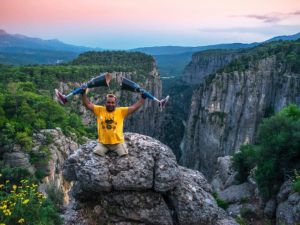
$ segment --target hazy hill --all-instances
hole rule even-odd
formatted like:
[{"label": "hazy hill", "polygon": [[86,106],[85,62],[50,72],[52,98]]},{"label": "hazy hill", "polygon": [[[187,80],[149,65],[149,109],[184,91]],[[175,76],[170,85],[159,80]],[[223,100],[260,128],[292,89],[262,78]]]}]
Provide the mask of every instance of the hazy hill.
[{"label": "hazy hill", "polygon": [[79,52],[59,51],[45,50],[31,49],[27,49],[23,48],[25,49],[13,49],[15,50],[10,49],[10,51],[2,52],[0,49],[0,63],[4,64],[17,65],[39,64],[55,64],[65,62],[67,62],[73,59],[78,56]]},{"label": "hazy hill", "polygon": [[[95,48],[90,48],[86,47],[67,44],[60,41],[56,39],[46,40],[45,40],[38,38],[28,37],[23,35],[17,34],[9,34],[5,32],[6,31],[0,29],[0,51],[3,52],[13,52],[17,51],[21,49],[42,50],[61,51],[78,52],[82,52],[91,50],[95,50]],[[100,50],[102,49],[98,49],[96,50]]]},{"label": "hazy hill", "polygon": [[220,44],[204,46],[191,47],[173,46],[164,46],[148,47],[132,49],[132,51],[139,51],[148,54],[157,56],[158,55],[169,55],[180,54],[189,52],[193,53],[194,52],[202,51],[212,49],[233,49],[246,48],[253,47],[259,44],[259,43],[244,44],[242,43],[231,43],[229,44]]},{"label": "hazy hill", "polygon": [[195,52],[207,50],[212,49],[233,49],[248,48],[256,46],[262,43],[267,42],[282,40],[296,40],[300,38],[300,31],[299,33],[292,35],[287,35],[274,37],[263,42],[256,42],[248,44],[242,43],[237,43],[221,44],[202,46],[189,47],[179,46],[165,46],[145,47],[137,48],[130,50],[133,51],[139,51],[147,54],[154,55],[167,55],[180,54],[188,52]]},{"label": "hazy hill", "polygon": [[270,39],[264,42],[269,42],[282,40],[283,41],[292,40],[296,40],[300,38],[300,31],[299,33],[292,35],[288,35],[278,36]]},{"label": "hazy hill", "polygon": [[[104,49],[96,48],[87,48],[89,47],[71,45],[64,43],[56,39],[50,40],[45,40],[38,38],[33,38],[18,34],[9,34],[3,30],[0,29],[0,63],[17,65],[34,64],[55,64],[70,61],[77,57],[80,53],[88,51],[100,51]],[[162,76],[178,76],[182,75],[183,69],[191,60],[193,53],[213,49],[237,49],[254,47],[262,43],[252,43],[248,44],[238,43],[231,43],[229,44],[220,44],[204,46],[187,47],[181,46],[164,46],[148,47],[131,49],[128,51],[136,51],[148,54],[153,56],[157,62],[157,64]],[[278,36],[265,41],[266,42],[270,42],[276,40],[294,40],[300,38],[300,33],[287,36]]]},{"label": "hazy hill", "polygon": [[242,49],[251,48],[263,43],[268,43],[273,41],[286,40],[296,40],[300,38],[300,33],[293,35],[283,36],[279,36],[272,38],[260,43],[257,42],[249,44],[238,43],[226,44],[221,44],[205,46],[193,47],[169,46],[154,47],[138,48],[133,50],[140,51],[147,54],[153,55],[153,56],[157,62],[160,71],[162,75],[162,77],[167,76],[181,76],[185,66],[192,60],[192,56],[195,52],[199,52],[207,50],[216,49]]},{"label": "hazy hill", "polygon": [[55,64],[69,61],[77,57],[79,53],[92,50],[102,50],[100,49],[95,49],[86,47],[67,44],[60,41],[56,39],[49,40],[45,40],[38,38],[33,38],[18,34],[9,34],[3,30],[0,29],[0,63],[7,64],[17,65],[34,64]]}]

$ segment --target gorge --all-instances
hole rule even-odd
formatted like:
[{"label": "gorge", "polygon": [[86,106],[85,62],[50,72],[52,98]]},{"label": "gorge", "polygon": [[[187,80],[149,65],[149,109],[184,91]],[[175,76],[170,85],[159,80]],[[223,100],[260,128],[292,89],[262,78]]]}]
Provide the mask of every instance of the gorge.
[{"label": "gorge", "polygon": [[[214,191],[218,191],[215,184],[211,186],[208,182],[224,179],[224,186],[219,191],[226,193],[226,189],[235,184],[233,178],[216,178],[216,174],[220,173],[220,162],[222,158],[238,152],[242,144],[256,144],[259,124],[265,119],[292,103],[300,107],[300,50],[299,41],[274,42],[245,50],[212,50],[195,53],[192,60],[186,67],[182,77],[170,81],[162,80],[153,57],[141,53],[115,52],[90,52],[84,53],[70,63],[58,65],[23,66],[19,67],[0,65],[0,73],[2,93],[0,97],[1,135],[0,157],[5,167],[23,166],[36,175],[39,174],[44,184],[40,185],[43,192],[46,188],[42,185],[52,183],[64,193],[65,202],[71,202],[64,215],[66,224],[76,224],[76,220],[83,224],[109,224],[237,224],[228,214],[218,206]],[[112,72],[114,78],[110,89],[99,88],[91,91],[88,96],[95,104],[103,104],[103,94],[109,91],[115,93],[119,99],[119,105],[130,105],[140,98],[137,94],[120,90],[120,77],[124,76],[136,82],[159,98],[167,94],[171,95],[169,106],[164,112],[160,112],[156,103],[149,100],[141,110],[127,119],[125,127],[126,135],[131,154],[128,160],[119,159],[112,152],[101,160],[91,153],[96,138],[95,117],[82,106],[80,96],[76,97],[64,108],[53,102],[53,89],[58,87],[62,92],[66,93],[97,74],[106,71]],[[282,205],[288,205],[294,210],[298,207],[294,191],[290,191],[288,196],[281,199],[279,211],[286,210]],[[283,202],[291,196],[295,201]],[[68,200],[69,189],[73,193]],[[48,160],[39,163],[43,158]],[[249,188],[250,192],[257,190]]]}]

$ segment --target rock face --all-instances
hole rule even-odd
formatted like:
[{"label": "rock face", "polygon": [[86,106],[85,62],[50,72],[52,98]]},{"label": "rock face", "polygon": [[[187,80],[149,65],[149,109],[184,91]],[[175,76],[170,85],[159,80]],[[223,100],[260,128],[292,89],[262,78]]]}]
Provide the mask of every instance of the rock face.
[{"label": "rock face", "polygon": [[68,192],[71,187],[70,183],[63,179],[62,172],[62,167],[66,158],[78,148],[78,144],[70,138],[65,136],[62,132],[60,128],[54,129],[45,129],[41,130],[37,133],[33,134],[33,147],[31,153],[38,157],[41,160],[30,162],[29,155],[21,150],[20,146],[16,145],[13,148],[11,152],[5,152],[3,155],[3,160],[4,164],[13,167],[20,167],[28,169],[32,174],[41,174],[42,182],[39,186],[39,190],[45,193],[47,188],[50,186],[59,190],[64,194],[64,203],[67,204],[69,200]]},{"label": "rock face", "polygon": [[[139,111],[134,113],[134,115],[130,116],[126,119],[125,124],[124,130],[128,132],[133,132],[147,135],[153,137],[157,138],[159,134],[158,133],[159,128],[160,130],[162,120],[161,113],[157,102],[147,99],[144,105]],[[162,84],[159,73],[155,64],[153,69],[146,78],[145,82],[140,85],[158,99],[162,99]],[[137,101],[141,98],[139,94],[135,94],[131,92],[126,91],[122,91],[122,98],[127,99],[123,104],[125,106],[129,106]]]},{"label": "rock face", "polygon": [[281,186],[279,192],[272,198],[265,202],[264,202],[259,193],[258,186],[253,178],[253,174],[249,175],[246,182],[237,185],[236,182],[230,182],[232,175],[237,173],[232,169],[229,155],[227,156],[218,158],[217,172],[212,181],[212,188],[218,193],[218,197],[228,203],[228,207],[226,211],[229,215],[235,217],[239,216],[245,218],[255,224],[260,224],[264,219],[268,218],[273,224],[282,225],[280,224],[291,225],[300,224],[300,194],[294,191],[292,187],[292,181],[290,180],[285,181]]},{"label": "rock face", "polygon": [[3,160],[4,164],[10,167],[19,167],[24,168],[31,172],[32,173],[34,173],[35,169],[34,168],[30,163],[29,160],[29,156],[28,154],[21,151],[21,147],[19,145],[15,145],[12,150],[11,152],[4,152],[3,155]]},{"label": "rock face", "polygon": [[33,164],[36,170],[40,170],[44,174],[43,183],[39,187],[40,191],[46,192],[45,191],[50,184],[59,190],[64,194],[64,201],[65,205],[69,201],[68,192],[71,187],[71,185],[63,179],[62,172],[62,167],[64,163],[68,156],[72,153],[78,148],[78,144],[70,138],[65,136],[62,132],[60,128],[55,129],[48,129],[40,130],[40,132],[33,135],[34,148],[32,150],[37,152],[41,152],[42,147],[46,148],[49,153],[49,159],[46,163],[41,162],[37,162]]},{"label": "rock face", "polygon": [[231,156],[225,156],[223,157],[219,157],[217,161],[217,170],[215,175],[211,183],[213,189],[218,195],[218,197],[227,203],[229,208],[225,209],[229,216],[247,218],[255,224],[254,221],[258,222],[262,219],[263,215],[261,203],[262,201],[259,196],[257,186],[255,182],[247,181],[239,185],[235,178],[236,172],[232,167]]},{"label": "rock face", "polygon": [[229,203],[233,203],[238,202],[244,200],[244,201],[251,198],[253,194],[253,187],[247,182],[244,183],[239,185],[234,185],[230,186],[224,190],[220,192],[219,197]]},{"label": "rock face", "polygon": [[194,224],[237,224],[234,220],[226,216],[225,211],[218,207],[214,199],[211,194],[211,187],[200,172],[178,166],[171,149],[154,139],[149,137],[133,133],[125,133],[125,138],[129,151],[129,155],[125,157],[119,157],[115,152],[110,152],[104,157],[93,154],[93,149],[96,144],[94,141],[88,143],[77,150],[69,157],[64,166],[64,176],[67,180],[75,182],[72,192],[74,199],[73,205],[69,207],[65,214],[65,224],[161,224],[181,224],[185,225]]},{"label": "rock face", "polygon": [[212,187],[215,192],[219,193],[229,186],[236,184],[235,178],[236,174],[236,171],[233,170],[232,165],[231,156],[225,156],[223,157],[219,157],[217,160],[217,169],[215,174],[211,182]]},{"label": "rock face", "polygon": [[203,82],[205,77],[216,72],[224,66],[229,63],[235,59],[239,58],[242,54],[239,51],[235,50],[208,50],[210,51],[206,51],[193,54],[192,59],[192,61],[185,67],[183,75],[182,80],[188,84],[199,84]]},{"label": "rock face", "polygon": [[246,71],[217,74],[194,91],[188,120],[185,132],[183,150],[181,160],[182,165],[201,171],[210,179],[216,170],[217,158],[221,156],[230,155],[237,151],[240,145],[246,143],[253,143],[258,125],[264,117],[279,110],[290,103],[294,103],[300,106],[300,78],[299,74],[292,73],[273,57],[269,57],[252,64]]}]

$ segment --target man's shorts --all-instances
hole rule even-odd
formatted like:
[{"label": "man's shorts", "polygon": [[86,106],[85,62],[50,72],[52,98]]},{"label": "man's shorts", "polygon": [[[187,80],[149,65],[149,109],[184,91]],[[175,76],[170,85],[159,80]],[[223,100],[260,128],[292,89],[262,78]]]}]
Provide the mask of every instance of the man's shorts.
[{"label": "man's shorts", "polygon": [[114,151],[120,156],[126,155],[128,154],[128,150],[126,145],[125,143],[111,144],[103,144],[99,142],[98,142],[97,146],[94,149],[94,153],[101,156],[105,156],[105,154],[109,151]]}]

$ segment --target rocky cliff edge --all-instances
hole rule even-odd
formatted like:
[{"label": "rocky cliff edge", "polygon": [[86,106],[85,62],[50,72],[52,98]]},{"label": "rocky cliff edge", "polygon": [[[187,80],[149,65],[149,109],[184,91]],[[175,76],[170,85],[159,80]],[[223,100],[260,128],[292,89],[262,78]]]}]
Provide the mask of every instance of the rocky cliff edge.
[{"label": "rocky cliff edge", "polygon": [[229,225],[237,224],[232,218],[228,217],[223,209],[219,208],[211,194],[212,190],[204,177],[200,172],[191,170],[177,165],[175,157],[170,148],[150,137],[133,133],[125,133],[125,138],[129,152],[129,156],[121,157],[110,151],[105,157],[98,156],[93,153],[93,149],[97,143],[92,141],[82,146],[69,156],[64,165],[63,176],[70,181],[74,181],[72,192],[73,200],[65,214],[65,224],[119,224],[152,224],[205,225]]}]

